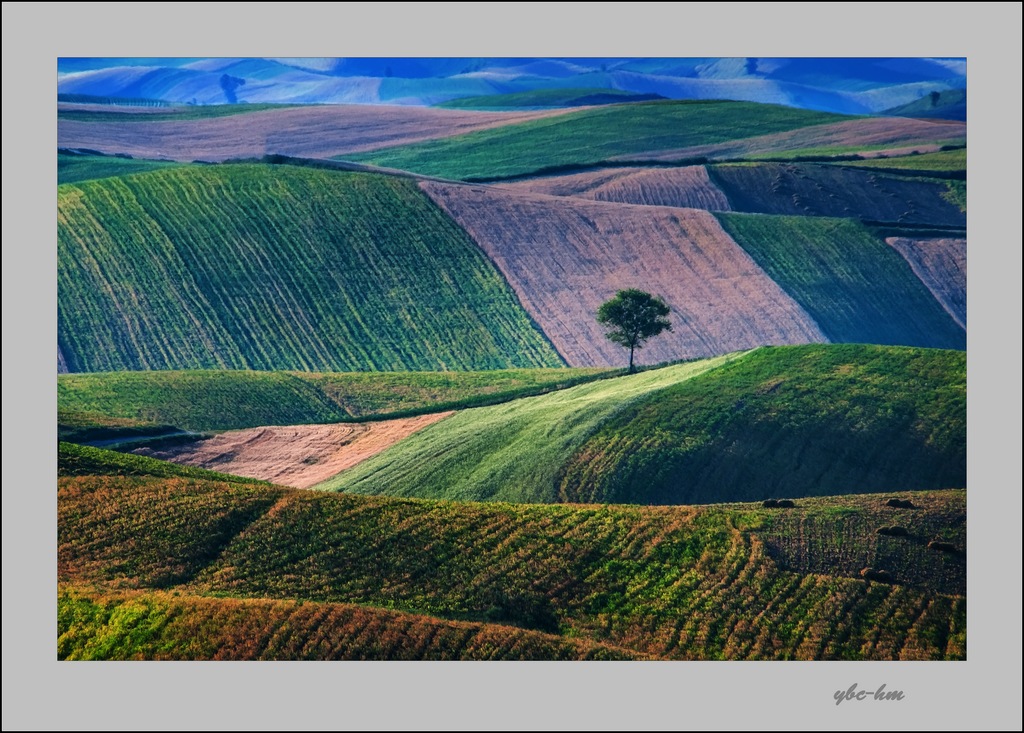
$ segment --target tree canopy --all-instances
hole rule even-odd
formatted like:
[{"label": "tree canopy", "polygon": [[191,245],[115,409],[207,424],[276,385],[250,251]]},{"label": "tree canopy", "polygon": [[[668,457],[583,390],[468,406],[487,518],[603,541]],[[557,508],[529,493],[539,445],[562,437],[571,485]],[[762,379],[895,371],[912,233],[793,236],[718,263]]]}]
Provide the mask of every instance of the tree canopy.
[{"label": "tree canopy", "polygon": [[629,363],[629,371],[633,372],[634,350],[641,348],[648,339],[665,331],[672,331],[671,324],[667,317],[670,312],[669,306],[661,298],[637,289],[619,290],[615,296],[601,305],[597,313],[597,322],[609,327],[606,335],[609,340],[630,350]]}]

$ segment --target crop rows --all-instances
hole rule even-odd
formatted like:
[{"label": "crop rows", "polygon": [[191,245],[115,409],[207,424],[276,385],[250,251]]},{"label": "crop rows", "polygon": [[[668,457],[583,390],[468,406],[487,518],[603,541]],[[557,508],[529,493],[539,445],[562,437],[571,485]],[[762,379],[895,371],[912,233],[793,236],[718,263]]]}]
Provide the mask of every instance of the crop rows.
[{"label": "crop rows", "polygon": [[[233,597],[365,604],[467,622],[504,624],[606,644],[643,654],[677,659],[746,658],[850,658],[873,659],[964,657],[964,599],[897,584],[780,570],[767,552],[760,532],[771,524],[771,510],[750,507],[670,508],[469,504],[293,492],[161,479],[60,479],[59,565],[61,582],[105,584],[122,587],[164,585],[173,572],[179,592]],[[233,526],[233,538],[220,534],[211,542],[209,527],[231,507],[253,509],[262,491],[261,516]],[[962,500],[962,494],[933,493],[937,506]],[[195,636],[218,638],[217,621],[198,631]],[[191,522],[180,522],[181,507],[189,507]],[[132,520],[121,524],[108,519],[120,515]],[[235,492],[217,502],[217,492]]]},{"label": "crop rows", "polygon": [[258,484],[263,482],[199,468],[180,465],[139,455],[127,454],[95,447],[75,444],[63,441],[58,443],[57,460],[57,476],[147,476],[171,478],[190,478],[251,484]]},{"label": "crop rows", "polygon": [[163,592],[100,592],[65,585],[58,593],[58,659],[237,660],[609,660],[638,658],[642,655],[579,639],[568,639],[503,625],[450,621],[419,615],[353,605],[185,596]]},{"label": "crop rows", "polygon": [[239,165],[177,168],[143,175],[61,186],[58,193],[58,342],[71,371],[216,368],[322,370],[489,369],[529,366],[561,366],[561,360],[530,321],[500,274],[465,234],[406,179],[281,166]]},{"label": "crop rows", "polygon": [[842,120],[843,116],[778,106],[740,102],[706,101],[670,101],[605,106],[439,140],[345,156],[345,158],[403,170],[461,180],[509,178],[546,170],[593,164],[619,156],[634,156],[641,160],[645,154],[666,149],[714,143]]},{"label": "crop rows", "polygon": [[390,372],[302,373],[208,370],[141,372],[115,372],[61,375],[58,379],[58,406],[69,428],[105,427],[111,419],[128,419],[175,426],[192,431],[228,430],[269,425],[289,425],[326,423],[373,417],[395,417],[496,403],[563,388],[617,374],[615,370],[582,368],[578,369],[524,369],[477,372]]},{"label": "crop rows", "polygon": [[720,213],[718,217],[724,228],[750,255],[764,271],[810,314],[830,341],[837,342],[884,344],[965,349],[967,333],[949,315],[899,254],[854,221],[841,219]]},{"label": "crop rows", "polygon": [[77,155],[58,153],[57,160],[57,176],[58,184],[70,183],[125,175],[161,169],[178,165],[168,161],[142,160],[116,157],[112,156]]},{"label": "crop rows", "polygon": [[632,401],[725,363],[736,354],[590,383],[546,395],[460,412],[415,434],[390,449],[315,487],[319,489],[465,500],[555,501],[556,473],[578,446],[606,419]]},{"label": "crop rows", "polygon": [[633,402],[601,425],[574,453],[560,473],[558,495],[560,501],[682,504],[876,492],[895,487],[909,490],[966,487],[966,357],[963,352],[852,345],[810,345],[790,347],[765,347],[731,363]]}]

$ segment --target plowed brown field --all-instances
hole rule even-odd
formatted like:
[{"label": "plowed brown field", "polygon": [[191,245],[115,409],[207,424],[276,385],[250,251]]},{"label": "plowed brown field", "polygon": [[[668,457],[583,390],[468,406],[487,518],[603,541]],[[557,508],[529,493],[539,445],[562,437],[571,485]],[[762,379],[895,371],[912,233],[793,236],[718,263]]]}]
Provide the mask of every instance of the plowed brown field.
[{"label": "plowed brown field", "polygon": [[705,166],[690,166],[678,168],[613,168],[570,175],[543,177],[505,184],[513,190],[561,196],[573,196],[587,199],[635,204],[697,208],[715,211],[730,211],[728,199],[709,178]]},{"label": "plowed brown field", "polygon": [[354,424],[271,426],[225,432],[203,441],[159,450],[141,448],[134,452],[186,465],[209,468],[234,475],[270,481],[277,484],[299,488],[308,488],[380,452],[415,432],[452,414],[443,412],[409,418]]},{"label": "plowed brown field", "polygon": [[[643,155],[643,160],[677,160],[700,157],[719,159],[806,149],[833,147],[844,148],[877,147],[893,148],[890,152],[901,149],[925,152],[936,150],[943,143],[967,138],[965,122],[938,120],[922,120],[906,118],[870,118],[806,127],[788,131],[720,143],[653,152]],[[642,157],[628,154],[621,159],[634,160]]]},{"label": "plowed brown field", "polygon": [[419,185],[469,233],[500,268],[525,307],[570,365],[623,365],[627,357],[623,349],[609,342],[594,317],[598,306],[621,288],[639,287],[664,297],[672,309],[673,332],[658,336],[637,354],[639,364],[719,354],[766,344],[821,342],[827,340],[813,320],[724,232],[715,218],[706,211],[602,202],[517,192],[506,189],[423,181]]},{"label": "plowed brown field", "polygon": [[891,237],[885,240],[907,260],[914,272],[929,289],[939,302],[960,326],[966,329],[967,305],[966,293],[967,285],[967,239],[914,239]]},{"label": "plowed brown field", "polygon": [[202,119],[161,121],[93,122],[63,119],[58,121],[58,147],[85,148],[108,153],[124,153],[143,158],[166,158],[185,161],[200,160],[216,161],[275,154],[311,157],[327,157],[438,138],[564,113],[571,110],[528,112],[480,112],[394,106],[337,105],[289,108]]}]

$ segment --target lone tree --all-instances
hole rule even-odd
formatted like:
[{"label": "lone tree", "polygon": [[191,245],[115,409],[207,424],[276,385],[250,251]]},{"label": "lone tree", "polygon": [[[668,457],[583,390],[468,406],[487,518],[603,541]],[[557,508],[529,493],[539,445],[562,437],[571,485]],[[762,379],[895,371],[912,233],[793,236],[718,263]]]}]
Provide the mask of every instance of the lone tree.
[{"label": "lone tree", "polygon": [[669,307],[661,298],[637,289],[619,290],[614,297],[601,305],[597,313],[597,320],[600,324],[611,327],[606,334],[608,340],[630,349],[629,372],[633,372],[634,351],[642,347],[645,341],[663,331],[672,331],[671,325],[667,317],[670,311]]}]

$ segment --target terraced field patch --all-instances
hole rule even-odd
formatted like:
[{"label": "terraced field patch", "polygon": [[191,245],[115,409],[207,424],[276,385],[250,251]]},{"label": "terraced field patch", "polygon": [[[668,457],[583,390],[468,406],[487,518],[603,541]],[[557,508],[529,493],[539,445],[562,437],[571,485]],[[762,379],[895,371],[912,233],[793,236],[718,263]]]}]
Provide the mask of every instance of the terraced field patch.
[{"label": "terraced field patch", "polygon": [[[92,149],[111,154],[126,153],[138,158],[165,158],[186,162],[197,160],[212,162],[274,154],[322,158],[445,137],[560,114],[562,110],[502,112],[465,111],[405,106],[373,105],[314,105],[267,109],[227,115],[193,114],[193,118],[181,118],[180,113],[159,109],[142,111],[104,108],[85,116],[68,112],[58,120],[57,143],[59,147]],[[197,108],[203,110],[220,109],[212,106]],[[237,105],[224,105],[226,112]]]},{"label": "terraced field patch", "polygon": [[758,163],[710,166],[710,178],[726,195],[733,211],[798,216],[846,217],[863,221],[923,226],[966,227],[966,215],[948,197],[946,181],[891,175],[832,165],[781,163]]},{"label": "terraced field patch", "polygon": [[966,332],[946,311],[898,253],[859,224],[848,219],[752,215],[721,212],[718,217],[726,231],[747,251],[760,267],[811,315],[829,341],[837,342],[887,344],[966,349]]},{"label": "terraced field patch", "polygon": [[660,334],[637,353],[638,362],[647,364],[715,355],[765,344],[803,343],[826,340],[818,325],[728,236],[711,213],[699,210],[630,205],[526,193],[481,186],[421,182],[420,186],[468,232],[504,274],[528,312],[571,366],[625,366],[626,354],[608,340],[594,317],[599,306],[619,290],[635,286],[660,296],[670,305],[673,332]]},{"label": "terraced field patch", "polygon": [[967,325],[967,239],[913,239],[897,237],[890,237],[885,241],[904,257],[916,274],[955,321],[965,330]]},{"label": "terraced field patch", "polygon": [[730,211],[729,199],[710,181],[705,166],[690,166],[677,168],[611,168],[559,176],[547,176],[500,184],[502,188],[544,194],[632,204],[681,207],[720,211]]},{"label": "terraced field patch", "polygon": [[225,432],[203,440],[164,448],[138,448],[134,453],[189,466],[194,466],[272,482],[276,484],[298,488],[307,488],[322,482],[397,443],[423,428],[449,416],[452,412],[439,412],[417,417],[352,424],[272,426]]},{"label": "terraced field patch", "polygon": [[495,180],[543,172],[563,172],[566,167],[593,165],[619,157],[642,160],[652,151],[716,143],[802,127],[840,121],[844,116],[779,106],[741,102],[686,100],[610,105],[571,112],[554,117],[434,141],[383,149],[344,157],[353,160],[428,175],[461,180]]},{"label": "terraced field patch", "polygon": [[465,234],[410,181],[400,178],[287,166],[229,165],[183,167],[121,178],[64,185],[58,191],[58,343],[70,372],[179,369],[287,369],[309,371],[489,369],[562,366],[562,361],[527,316],[499,272]]}]

